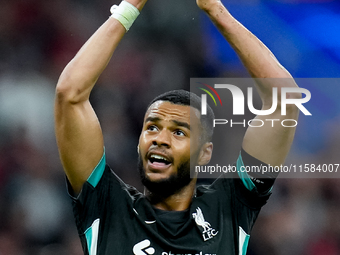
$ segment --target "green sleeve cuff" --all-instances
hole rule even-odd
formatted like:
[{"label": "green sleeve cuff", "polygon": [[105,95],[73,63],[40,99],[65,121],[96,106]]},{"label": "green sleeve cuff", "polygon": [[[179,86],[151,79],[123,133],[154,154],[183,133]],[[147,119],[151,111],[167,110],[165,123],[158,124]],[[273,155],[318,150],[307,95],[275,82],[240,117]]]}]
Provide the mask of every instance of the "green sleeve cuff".
[{"label": "green sleeve cuff", "polygon": [[249,191],[251,191],[256,188],[255,184],[253,182],[250,178],[247,172],[242,159],[241,153],[240,153],[237,161],[236,164],[238,174],[244,185]]},{"label": "green sleeve cuff", "polygon": [[88,176],[87,182],[91,184],[94,187],[96,187],[100,180],[104,172],[106,164],[105,149],[103,155],[101,159],[89,177]]}]

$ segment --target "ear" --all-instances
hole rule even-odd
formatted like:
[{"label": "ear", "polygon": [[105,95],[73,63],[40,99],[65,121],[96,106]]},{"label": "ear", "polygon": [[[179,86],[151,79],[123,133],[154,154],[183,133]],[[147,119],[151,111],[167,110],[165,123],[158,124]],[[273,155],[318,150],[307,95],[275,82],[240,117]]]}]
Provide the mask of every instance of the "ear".
[{"label": "ear", "polygon": [[140,154],[139,143],[137,146],[137,153]]},{"label": "ear", "polygon": [[213,143],[209,142],[206,142],[201,148],[198,160],[198,165],[205,165],[209,163],[212,156],[213,147]]}]

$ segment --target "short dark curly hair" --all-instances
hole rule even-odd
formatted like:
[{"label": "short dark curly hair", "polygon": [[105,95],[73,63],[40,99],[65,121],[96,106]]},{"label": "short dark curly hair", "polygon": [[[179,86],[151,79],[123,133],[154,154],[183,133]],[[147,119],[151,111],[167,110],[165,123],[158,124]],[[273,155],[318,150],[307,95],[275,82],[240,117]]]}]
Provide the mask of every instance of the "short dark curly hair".
[{"label": "short dark curly hair", "polygon": [[[190,106],[196,109],[201,110],[201,101],[200,97],[195,94],[195,93],[184,90],[171,90],[173,91],[166,92],[154,98],[149,104],[147,110],[154,102],[159,101],[167,101],[179,105]],[[215,117],[212,108],[207,104],[207,115],[200,115],[200,120],[202,128],[202,137],[203,142],[211,142],[213,135],[213,121]]]}]

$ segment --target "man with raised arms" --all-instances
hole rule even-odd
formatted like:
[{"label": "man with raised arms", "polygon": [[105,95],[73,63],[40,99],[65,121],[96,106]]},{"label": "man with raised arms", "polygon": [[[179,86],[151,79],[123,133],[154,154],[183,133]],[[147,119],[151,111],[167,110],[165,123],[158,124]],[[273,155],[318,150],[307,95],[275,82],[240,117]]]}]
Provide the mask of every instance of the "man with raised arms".
[{"label": "man with raised arms", "polygon": [[[147,1],[143,0],[127,0],[111,9],[112,15],[91,37],[62,72],[56,88],[55,111],[56,136],[61,160],[67,177],[69,192],[73,199],[74,214],[84,253],[91,255],[100,255],[155,254],[159,255],[182,254],[200,255],[209,254],[223,255],[228,254],[245,254],[251,230],[261,208],[268,200],[276,175],[250,175],[243,173],[235,178],[218,178],[211,186],[196,187],[196,178],[190,178],[190,161],[196,165],[204,165],[208,163],[212,154],[213,146],[211,142],[213,113],[209,107],[206,117],[200,115],[200,98],[193,94],[185,91],[170,91],[155,98],[147,108],[138,146],[138,167],[145,190],[144,195],[120,180],[106,163],[102,131],[95,113],[89,101],[90,93],[100,75],[105,68],[117,46]],[[246,68],[253,78],[286,78],[284,79],[257,79],[256,86],[263,102],[262,110],[269,109],[272,103],[272,88],[277,86],[280,96],[280,87],[297,87],[290,74],[280,64],[270,51],[251,33],[236,20],[231,15],[219,0],[197,0],[197,6],[205,12],[237,53]],[[269,123],[260,128],[249,127],[245,134],[240,155],[236,163],[237,168],[249,165],[269,164],[273,166],[279,166],[283,163],[293,140],[295,129]],[[281,116],[279,107],[269,116],[257,116],[258,119],[298,119],[298,109],[293,105],[287,105],[287,116]],[[290,94],[289,97],[302,97],[298,94]]]}]

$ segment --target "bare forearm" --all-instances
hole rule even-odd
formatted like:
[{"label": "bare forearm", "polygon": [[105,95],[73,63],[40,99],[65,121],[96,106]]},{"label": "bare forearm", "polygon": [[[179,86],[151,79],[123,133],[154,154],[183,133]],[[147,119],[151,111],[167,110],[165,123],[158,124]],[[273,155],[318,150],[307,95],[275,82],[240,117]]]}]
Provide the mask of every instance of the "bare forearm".
[{"label": "bare forearm", "polygon": [[255,36],[232,16],[220,1],[204,1],[204,5],[200,6],[207,14],[238,55],[246,68],[252,77],[261,78],[289,78],[291,77],[287,70],[282,66],[268,48]]},{"label": "bare forearm", "polygon": [[123,26],[116,20],[112,18],[109,18],[90,38],[83,46],[71,61],[65,68],[59,79],[57,89],[62,92],[66,90],[70,100],[79,101],[88,99],[90,92],[98,78],[107,65],[114,51],[126,32]]},{"label": "bare forearm", "polygon": [[[67,100],[75,103],[87,100],[94,85],[100,75],[104,70],[111,58],[113,53],[126,32],[132,23],[126,24],[124,20],[128,19],[132,22],[138,15],[138,11],[132,10],[135,16],[132,17],[128,14],[132,11],[130,6],[141,11],[147,0],[126,0],[119,10],[124,12],[124,18],[120,19],[121,13],[116,16],[109,18],[90,38],[66,67],[59,79],[57,89],[58,94],[63,97],[67,96]],[[130,5],[126,4],[127,1]],[[124,26],[120,23],[123,22]]]}]

